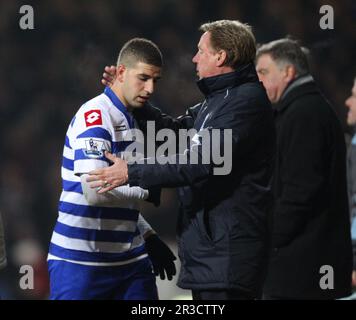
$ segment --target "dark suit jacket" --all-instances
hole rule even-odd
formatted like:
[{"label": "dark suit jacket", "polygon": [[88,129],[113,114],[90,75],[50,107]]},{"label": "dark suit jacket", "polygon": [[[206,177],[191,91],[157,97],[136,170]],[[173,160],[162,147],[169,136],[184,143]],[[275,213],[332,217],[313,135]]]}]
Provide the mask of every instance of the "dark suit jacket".
[{"label": "dark suit jacket", "polygon": [[[264,291],[267,295],[284,298],[310,299],[339,298],[350,294],[352,258],[346,175],[345,143],[342,128],[335,113],[318,89],[314,81],[309,81],[290,90],[275,108],[275,119],[277,134],[277,155],[273,186],[275,198],[274,223],[272,240],[273,248]],[[332,266],[334,274],[333,289],[323,290],[320,286],[320,280],[324,276],[322,265]]]},{"label": "dark suit jacket", "polygon": [[[271,177],[273,172],[275,151],[275,133],[272,109],[263,86],[258,80],[254,65],[251,63],[242,67],[235,72],[203,79],[198,82],[199,87],[205,96],[205,100],[194,108],[188,110],[187,115],[179,119],[174,119],[164,115],[157,110],[147,107],[140,111],[142,120],[154,120],[157,128],[194,128],[199,130],[203,127],[210,132],[215,128],[223,134],[223,129],[232,129],[232,171],[226,175],[213,175],[214,164],[211,160],[209,164],[202,163],[202,144],[190,149],[188,156],[197,155],[198,163],[156,164],[148,165],[137,164],[129,165],[129,185],[138,185],[144,188],[157,186],[164,187],[179,187],[180,211],[178,226],[178,240],[181,269],[178,285],[188,289],[239,289],[255,296],[261,291],[267,267],[267,262],[269,231],[269,215],[272,203]],[[220,153],[220,148],[212,148],[211,155]],[[135,114],[141,128],[146,125]],[[221,134],[221,147],[225,140]]]}]

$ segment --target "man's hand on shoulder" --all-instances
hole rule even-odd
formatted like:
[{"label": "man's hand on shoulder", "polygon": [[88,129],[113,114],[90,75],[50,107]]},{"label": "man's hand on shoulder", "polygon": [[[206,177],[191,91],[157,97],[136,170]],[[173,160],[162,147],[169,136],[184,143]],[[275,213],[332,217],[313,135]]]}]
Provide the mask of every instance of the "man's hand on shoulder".
[{"label": "man's hand on shoulder", "polygon": [[110,87],[112,86],[116,78],[116,67],[112,65],[113,66],[105,66],[102,80],[101,81],[103,85]]}]

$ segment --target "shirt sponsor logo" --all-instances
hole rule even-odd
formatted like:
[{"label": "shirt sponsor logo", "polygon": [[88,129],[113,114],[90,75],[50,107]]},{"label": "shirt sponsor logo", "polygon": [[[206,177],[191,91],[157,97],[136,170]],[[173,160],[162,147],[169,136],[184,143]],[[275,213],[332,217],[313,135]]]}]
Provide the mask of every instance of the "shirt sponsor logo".
[{"label": "shirt sponsor logo", "polygon": [[86,148],[87,149],[83,149],[83,151],[86,157],[91,158],[100,158],[104,156],[104,142],[99,140],[91,139],[87,140],[85,140]]},{"label": "shirt sponsor logo", "polygon": [[86,127],[97,125],[102,125],[102,120],[101,111],[99,110],[93,110],[86,112],[84,115],[85,119]]}]

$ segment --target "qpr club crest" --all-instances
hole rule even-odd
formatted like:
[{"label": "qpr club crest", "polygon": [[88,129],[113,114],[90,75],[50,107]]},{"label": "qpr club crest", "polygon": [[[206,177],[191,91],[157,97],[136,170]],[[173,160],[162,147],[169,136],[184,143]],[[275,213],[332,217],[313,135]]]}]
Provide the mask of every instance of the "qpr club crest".
[{"label": "qpr club crest", "polygon": [[104,146],[104,142],[99,140],[96,140],[91,138],[90,140],[85,140],[86,148],[87,149],[83,149],[83,151],[86,157],[91,158],[100,158],[104,156],[104,150],[106,150],[102,147]]}]

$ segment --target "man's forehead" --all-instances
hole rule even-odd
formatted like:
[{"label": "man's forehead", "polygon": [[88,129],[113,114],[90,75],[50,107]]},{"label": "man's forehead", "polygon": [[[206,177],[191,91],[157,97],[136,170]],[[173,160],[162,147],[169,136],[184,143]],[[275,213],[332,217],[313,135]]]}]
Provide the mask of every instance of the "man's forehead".
[{"label": "man's forehead", "polygon": [[204,32],[201,36],[198,44],[198,48],[199,47],[203,45],[209,45],[210,43],[210,33],[211,32],[208,31]]},{"label": "man's forehead", "polygon": [[161,73],[162,68],[151,64],[149,64],[142,62],[138,62],[131,68],[134,70],[138,73],[142,74],[155,75],[160,75]]},{"label": "man's forehead", "polygon": [[270,54],[265,53],[267,54],[262,54],[262,55],[258,57],[257,61],[257,65],[261,67],[267,67],[273,63],[274,63],[274,62],[271,56],[270,55]]}]

